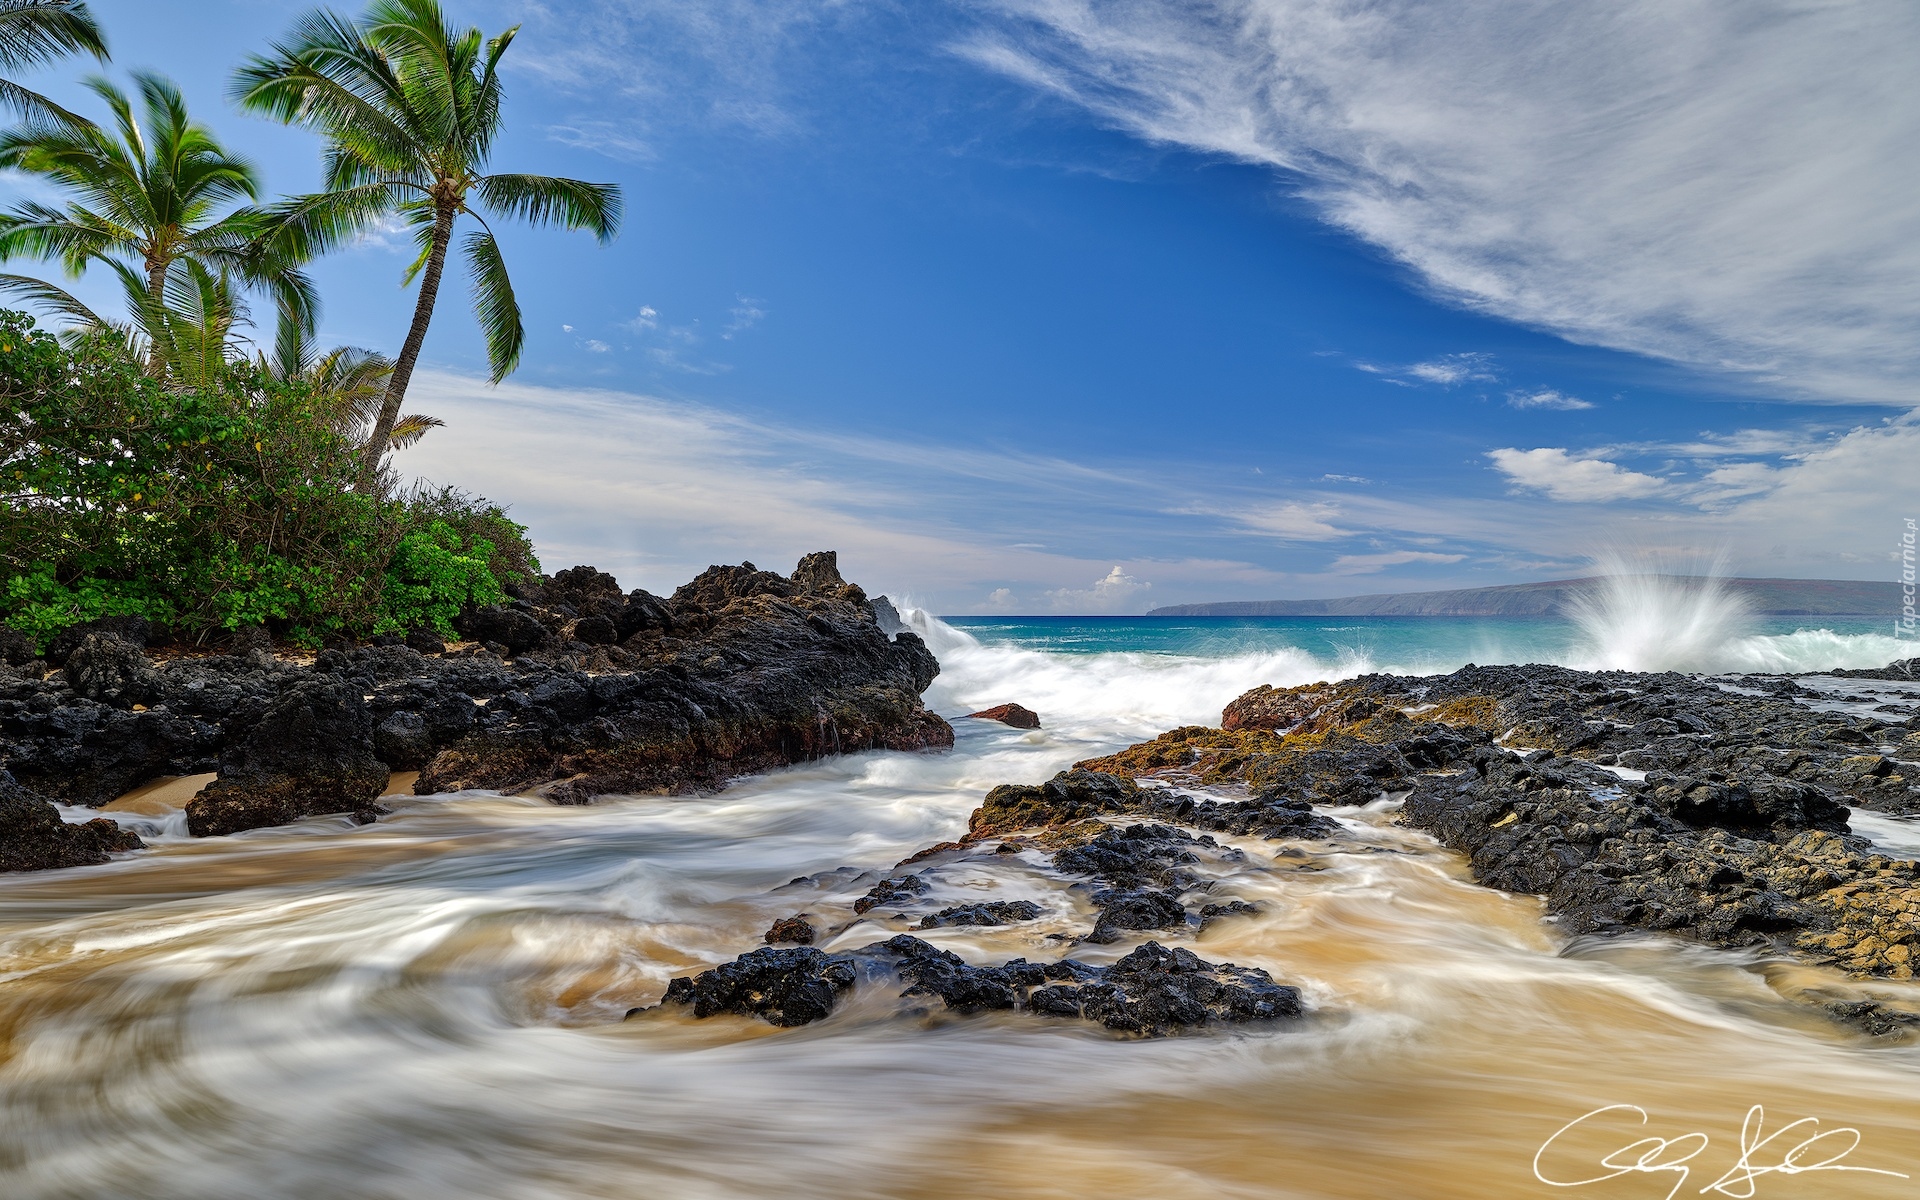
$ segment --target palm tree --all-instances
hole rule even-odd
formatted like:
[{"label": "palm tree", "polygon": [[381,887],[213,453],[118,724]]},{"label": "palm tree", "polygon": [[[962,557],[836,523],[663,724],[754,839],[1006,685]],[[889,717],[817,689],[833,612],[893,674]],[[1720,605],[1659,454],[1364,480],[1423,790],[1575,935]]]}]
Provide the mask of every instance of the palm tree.
[{"label": "palm tree", "polygon": [[[260,366],[267,374],[283,382],[305,383],[316,396],[328,402],[331,425],[352,443],[364,444],[370,437],[394,367],[393,359],[361,348],[342,346],[323,353],[317,351],[309,337],[283,329],[272,356],[260,355]],[[402,449],[417,442],[428,430],[445,425],[440,419],[420,414],[406,414],[394,421],[388,436],[388,449]]]},{"label": "palm tree", "polygon": [[[83,0],[0,0],[0,69],[12,70],[39,65],[79,52],[90,53],[103,63],[108,57],[104,36]],[[80,124],[83,120],[35,92],[5,78],[0,78],[0,104],[24,118]]]},{"label": "palm tree", "polygon": [[446,22],[438,0],[375,0],[358,23],[328,11],[313,11],[298,22],[290,39],[241,67],[231,92],[240,106],[326,135],[326,191],[290,201],[278,210],[277,247],[300,262],[361,235],[383,220],[396,217],[411,227],[421,252],[402,280],[421,279],[414,315],[369,438],[364,472],[370,477],[384,453],[430,322],[457,218],[470,214],[480,225],[461,245],[470,271],[474,308],[485,338],[493,383],[516,368],[525,341],[521,315],[493,228],[483,213],[592,232],[604,243],[616,236],[622,203],[618,187],[536,175],[486,173],[501,121],[502,88],[497,67],[519,27],[488,40],[476,27],[458,32]]},{"label": "palm tree", "polygon": [[[261,239],[266,219],[263,211],[248,204],[260,191],[253,165],[223,148],[209,130],[191,120],[178,88],[158,75],[138,73],[133,76],[144,106],[144,128],[128,96],[106,79],[92,78],[86,85],[107,104],[112,132],[89,123],[39,121],[0,134],[0,166],[41,176],[77,197],[62,209],[27,200],[0,214],[0,261],[25,256],[58,261],[73,278],[95,263],[142,281],[148,304],[129,298],[129,317],[148,334],[149,370],[157,376],[165,372],[165,343],[151,326],[165,308],[170,279],[196,296],[216,278],[230,302],[236,284],[262,286],[272,293],[283,321],[311,330],[318,306],[312,285],[289,259],[275,257]],[[7,285],[86,323],[83,306],[56,285],[13,275]],[[197,263],[202,272],[175,280],[175,265]]]},{"label": "palm tree", "polygon": [[17,295],[67,318],[71,326],[60,335],[65,341],[103,334],[120,346],[131,360],[144,360],[148,373],[173,388],[190,389],[209,387],[243,354],[245,340],[238,332],[251,318],[243,299],[235,293],[229,276],[214,271],[195,259],[179,258],[170,265],[159,297],[152,295],[145,276],[121,261],[109,263],[121,285],[127,318],[118,322],[101,316],[64,289],[36,278],[0,273],[0,295]]}]

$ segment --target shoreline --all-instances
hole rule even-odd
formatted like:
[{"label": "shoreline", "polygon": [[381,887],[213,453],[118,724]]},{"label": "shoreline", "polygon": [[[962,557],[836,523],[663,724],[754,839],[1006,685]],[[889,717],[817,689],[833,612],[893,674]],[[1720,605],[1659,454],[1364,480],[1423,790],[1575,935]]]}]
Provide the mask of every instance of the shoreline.
[{"label": "shoreline", "polygon": [[735,777],[821,756],[874,748],[915,750],[951,747],[953,730],[920,701],[939,668],[916,634],[882,629],[882,605],[839,576],[832,552],[806,556],[790,578],[745,565],[712,568],[668,598],[622,592],[610,577],[586,567],[562,573],[510,607],[474,610],[462,618],[476,644],[438,654],[401,644],[321,651],[310,663],[276,656],[262,643],[237,654],[149,659],[141,647],[107,628],[89,632],[57,671],[10,671],[0,682],[0,735],[6,751],[0,865],[14,870],[83,865],[138,846],[105,825],[60,823],[53,802],[97,809],[161,777],[218,774],[187,806],[190,831],[204,837],[340,811],[370,822],[394,772],[417,772],[416,795],[476,787],[540,793],[556,803],[583,803],[605,792],[716,791]]}]

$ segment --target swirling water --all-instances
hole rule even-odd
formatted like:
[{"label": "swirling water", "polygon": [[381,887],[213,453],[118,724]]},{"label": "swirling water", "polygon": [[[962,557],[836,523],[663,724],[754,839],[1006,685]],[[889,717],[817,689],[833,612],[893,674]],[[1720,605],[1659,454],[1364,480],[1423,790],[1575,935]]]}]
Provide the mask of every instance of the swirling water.
[{"label": "swirling water", "polygon": [[[1556,1146],[1548,1176],[1598,1176],[1597,1156],[1646,1135],[1709,1134],[1686,1190],[1694,1193],[1734,1162],[1742,1116],[1764,1104],[1771,1127],[1806,1116],[1861,1131],[1850,1164],[1920,1175],[1920,1049],[1872,1043],[1817,1016],[1806,997],[1867,995],[1920,1002],[1912,984],[1859,985],[1814,969],[1652,938],[1571,942],[1543,920],[1539,902],[1473,886],[1458,858],[1394,823],[1390,802],[1339,813],[1348,835],[1301,857],[1276,856],[1277,844],[1237,840],[1249,862],[1219,880],[1218,894],[1261,902],[1261,915],[1213,925],[1192,943],[1202,956],[1260,966],[1303,988],[1316,1014],[1296,1025],[1137,1042],[1039,1018],[905,1013],[887,990],[863,991],[826,1021],[798,1030],[661,1013],[621,1021],[678,975],[749,950],[772,920],[796,911],[837,912],[906,853],[953,836],[990,785],[1029,780],[1182,722],[1208,721],[1242,689],[1382,669],[1445,669],[1468,660],[1589,662],[1599,649],[1575,623],[939,621],[915,615],[945,667],[928,700],[946,715],[1015,700],[1044,714],[1039,732],[963,720],[952,755],[853,755],[742,781],[717,796],[613,798],[583,809],[481,793],[389,800],[395,813],[368,827],[331,819],[195,842],[172,819],[183,789],[128,806],[155,848],[100,868],[0,878],[0,1194],[9,1197],[908,1197],[1529,1196],[1553,1192],[1533,1175],[1535,1149],[1565,1122],[1607,1104],[1640,1105],[1650,1124],[1616,1113]],[[942,871],[936,897],[1037,897],[1047,912],[1033,925],[924,934],[975,961],[1061,955],[1048,934],[1085,932],[1088,906],[1043,870],[1017,863]],[[1737,630],[1717,667],[1789,659],[1806,669],[1888,661],[1872,628]],[[1914,1184],[1885,1174],[1762,1176],[1742,1195],[1907,1196]],[[1675,1177],[1632,1173],[1582,1190],[1593,1197],[1665,1196]],[[904,926],[879,913],[832,934],[826,947],[858,946]],[[1130,947],[1074,949],[1098,962]]]}]

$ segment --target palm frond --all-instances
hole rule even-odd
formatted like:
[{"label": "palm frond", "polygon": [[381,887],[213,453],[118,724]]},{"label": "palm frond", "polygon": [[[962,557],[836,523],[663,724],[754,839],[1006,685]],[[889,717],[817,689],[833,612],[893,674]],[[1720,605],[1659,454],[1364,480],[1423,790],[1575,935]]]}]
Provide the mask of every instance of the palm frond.
[{"label": "palm frond", "polygon": [[515,216],[537,226],[556,225],[567,230],[591,230],[603,244],[614,239],[623,216],[623,199],[618,185],[594,184],[572,179],[524,174],[496,174],[483,177],[475,184],[475,193],[486,206],[503,214]]},{"label": "palm frond", "polygon": [[497,383],[515,370],[524,345],[524,331],[521,314],[503,258],[492,232],[484,229],[467,235],[463,243],[463,251],[472,274],[471,291],[476,316],[481,326],[488,353],[491,381]]},{"label": "palm frond", "polygon": [[0,295],[15,297],[66,318],[74,325],[85,328],[103,328],[107,324],[86,305],[67,291],[54,284],[34,278],[15,274],[0,274]]},{"label": "palm frond", "polygon": [[102,61],[109,57],[104,34],[83,0],[0,0],[0,67],[12,69],[48,63],[75,53],[87,53]]},{"label": "palm frond", "polygon": [[432,428],[444,427],[445,422],[437,418],[419,414],[407,414],[398,418],[391,429],[388,440],[389,448],[393,450],[404,449],[416,443]]}]

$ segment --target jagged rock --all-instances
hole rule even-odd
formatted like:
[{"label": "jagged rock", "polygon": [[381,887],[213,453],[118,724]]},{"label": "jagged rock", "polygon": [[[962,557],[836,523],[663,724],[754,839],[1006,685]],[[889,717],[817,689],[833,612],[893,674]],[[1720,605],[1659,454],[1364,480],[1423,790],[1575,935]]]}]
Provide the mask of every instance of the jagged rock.
[{"label": "jagged rock", "polygon": [[1105,893],[1096,898],[1101,911],[1093,931],[1085,938],[1090,943],[1107,944],[1119,941],[1128,931],[1175,929],[1185,929],[1189,922],[1189,915],[1174,893],[1145,889]]},{"label": "jagged rock", "polygon": [[143,649],[114,632],[91,632],[68,656],[61,674],[76,695],[119,708],[128,708],[151,697],[156,688],[157,676]]},{"label": "jagged rock", "polygon": [[420,770],[433,755],[433,738],[426,719],[417,712],[401,710],[390,714],[373,729],[374,753],[393,771]]},{"label": "jagged rock", "polygon": [[147,619],[135,616],[109,616],[71,626],[55,635],[48,643],[44,657],[53,666],[63,666],[71,654],[91,635],[97,633],[113,634],[138,647],[146,647],[153,634],[153,626]]},{"label": "jagged rock", "polygon": [[1117,1030],[1159,1036],[1176,1029],[1220,1022],[1230,1024],[1300,1017],[1304,1011],[1298,989],[1275,983],[1264,970],[1206,962],[1186,948],[1169,949],[1150,941],[1107,968],[1098,982],[1080,987],[1080,1015]]},{"label": "jagged rock", "polygon": [[614,577],[591,566],[581,565],[561,571],[543,581],[540,599],[547,606],[565,605],[581,616],[597,613],[607,608],[617,609],[624,601],[622,590]]},{"label": "jagged rock", "polygon": [[7,772],[0,769],[0,872],[18,872],[107,863],[110,853],[139,849],[144,845],[139,838],[104,817],[76,825],[64,821],[51,801],[21,785]]},{"label": "jagged rock", "polygon": [[1037,729],[1041,727],[1039,715],[1016,703],[1009,703],[995,706],[980,711],[967,714],[969,718],[992,720],[1020,729]]},{"label": "jagged rock", "polygon": [[1200,863],[1197,849],[1220,850],[1217,842],[1209,836],[1196,836],[1178,828],[1164,825],[1137,824],[1124,827],[1106,826],[1082,844],[1061,851],[1052,857],[1056,868],[1069,873],[1092,875],[1118,889],[1163,888],[1177,891],[1192,887],[1196,877],[1183,868]]},{"label": "jagged rock", "polygon": [[322,813],[351,812],[369,819],[389,777],[388,767],[374,756],[372,716],[359,691],[343,680],[316,676],[295,683],[269,707],[245,738],[221,753],[219,776],[187,805],[188,827],[193,836],[213,836],[287,822]]},{"label": "jagged rock", "polygon": [[8,627],[0,626],[0,663],[17,667],[24,666],[38,658],[38,649],[34,640],[23,633]]},{"label": "jagged rock", "polygon": [[1279,689],[1263,684],[1230,702],[1222,713],[1221,729],[1228,731],[1245,729],[1256,730],[1278,730],[1293,727],[1313,716],[1332,696],[1334,690],[1325,684]]},{"label": "jagged rock", "polygon": [[571,635],[575,640],[591,645],[611,645],[620,641],[618,626],[612,618],[597,614],[579,618],[574,624]]},{"label": "jagged rock", "polygon": [[883,633],[890,638],[897,634],[910,631],[909,627],[901,617],[892,601],[886,596],[882,595],[871,599],[869,603],[876,620]]},{"label": "jagged rock", "polygon": [[1189,950],[1148,942],[1106,969],[1069,959],[1037,964],[1020,957],[994,966],[977,966],[911,935],[901,934],[844,955],[830,956],[813,949],[759,949],[692,977],[673,979],[662,1003],[689,1006],[699,1019],[721,1014],[758,1015],[778,1026],[801,1025],[830,1015],[840,995],[854,984],[864,963],[870,973],[891,970],[905,985],[901,998],[938,997],[946,1011],[962,1015],[1021,1010],[1044,1016],[1081,1017],[1133,1035],[1163,1036],[1181,1028],[1295,1018],[1304,1014],[1298,989],[1276,983],[1264,970],[1205,962]]},{"label": "jagged rock", "polygon": [[837,551],[812,552],[802,558],[791,577],[793,584],[802,592],[829,592],[846,588],[848,584],[841,576],[837,566]]},{"label": "jagged rock", "polygon": [[228,637],[228,654],[240,657],[259,657],[264,660],[270,660],[274,649],[271,634],[264,626],[256,624],[235,628]]},{"label": "jagged rock", "polygon": [[930,891],[930,884],[918,875],[903,875],[882,880],[853,904],[854,913],[863,915],[881,904],[898,904]]},{"label": "jagged rock", "polygon": [[446,651],[446,644],[436,631],[428,629],[415,629],[407,634],[404,640],[406,646],[421,654],[439,655]]},{"label": "jagged rock", "polygon": [[[364,757],[348,772],[361,782],[326,799],[322,785],[296,799],[280,784],[281,804],[251,804],[245,828],[275,812],[351,811],[370,816],[369,763],[420,772],[420,793],[475,787],[515,792],[544,786],[557,802],[584,802],[601,793],[715,791],[733,777],[832,754],[877,749],[918,750],[951,747],[952,729],[920,701],[939,668],[918,636],[886,637],[859,587],[841,581],[831,556],[808,558],[792,581],[751,567],[714,568],[667,602],[638,589],[622,596],[611,576],[583,567],[522,587],[513,604],[466,615],[469,633],[490,637],[510,664],[474,647],[446,656],[443,643],[422,633],[365,648],[329,647],[308,667],[274,656],[264,628],[237,631],[230,655],[172,657],[144,676],[131,654],[82,656],[62,675],[0,673],[0,755],[21,783],[65,803],[99,805],[156,778],[228,768],[268,712],[300,679],[332,677],[363,699],[370,720]],[[237,795],[234,776],[201,799],[202,829],[244,827],[212,813]],[[146,628],[110,620],[70,634],[66,651],[125,626],[141,637]],[[609,620],[624,645],[559,636]]]},{"label": "jagged rock", "polygon": [[1204,929],[1215,921],[1233,916],[1258,914],[1261,910],[1257,905],[1242,900],[1233,900],[1224,904],[1210,903],[1203,905],[1199,911],[1200,927]]},{"label": "jagged rock", "polygon": [[816,939],[816,930],[803,913],[775,921],[764,936],[763,940],[770,945],[779,944],[811,945]]},{"label": "jagged rock", "polygon": [[1077,769],[1060,773],[1043,785],[1001,785],[989,791],[982,806],[970,817],[967,840],[975,841],[1033,827],[1061,826],[1106,814],[1137,813],[1144,802],[1141,788],[1131,780],[1112,774]]},{"label": "jagged rock", "polygon": [[930,929],[951,926],[1000,926],[1037,919],[1043,910],[1036,902],[1022,901],[992,901],[946,908],[922,918],[915,928]]},{"label": "jagged rock", "polygon": [[674,620],[672,611],[665,600],[641,589],[636,589],[627,595],[626,602],[616,617],[616,633],[620,642],[625,643],[639,635],[649,632],[671,632]]},{"label": "jagged rock", "polygon": [[544,625],[530,612],[514,607],[486,606],[463,615],[455,624],[467,639],[502,646],[508,655],[518,655],[543,647],[551,641],[552,636]]},{"label": "jagged rock", "polygon": [[853,986],[855,971],[848,959],[830,956],[812,948],[761,948],[693,977],[672,979],[662,1003],[689,1006],[697,1019],[724,1014],[757,1016],[782,1028],[803,1025],[830,1015],[840,993]]}]

